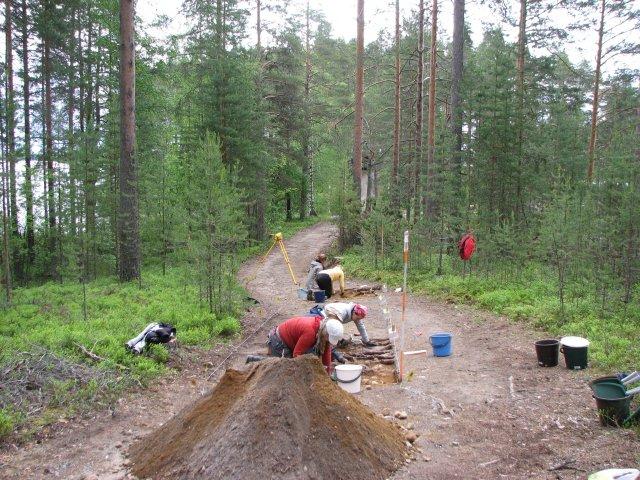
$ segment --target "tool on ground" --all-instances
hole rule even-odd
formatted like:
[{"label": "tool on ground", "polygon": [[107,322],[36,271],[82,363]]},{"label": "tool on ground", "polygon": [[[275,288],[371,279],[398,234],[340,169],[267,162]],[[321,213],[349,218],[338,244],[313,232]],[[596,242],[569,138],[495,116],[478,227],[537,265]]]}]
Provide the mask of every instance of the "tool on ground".
[{"label": "tool on ground", "polygon": [[620,380],[622,384],[627,385],[636,381],[640,380],[640,372],[636,371],[635,371]]},{"label": "tool on ground", "polygon": [[273,236],[273,241],[271,245],[266,253],[260,261],[260,264],[263,264],[273,248],[277,244],[282,252],[284,258],[290,273],[292,279],[295,285],[299,285],[292,268],[288,254],[283,241],[283,235],[280,231]]}]

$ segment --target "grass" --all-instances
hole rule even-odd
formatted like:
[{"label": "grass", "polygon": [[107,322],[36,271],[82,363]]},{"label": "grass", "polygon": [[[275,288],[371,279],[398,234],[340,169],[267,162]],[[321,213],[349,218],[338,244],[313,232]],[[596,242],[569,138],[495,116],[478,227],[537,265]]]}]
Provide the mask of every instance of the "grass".
[{"label": "grass", "polygon": [[[438,276],[428,268],[409,267],[408,286],[411,292],[422,294],[454,303],[464,303],[505,316],[515,321],[526,322],[552,336],[576,335],[588,338],[591,343],[589,350],[590,365],[603,372],[640,370],[640,346],[638,342],[640,327],[640,305],[637,300],[627,305],[611,303],[608,309],[604,309],[593,297],[582,292],[567,296],[564,307],[559,303],[554,276],[539,265],[531,265],[529,269],[517,276],[485,273],[474,273],[465,277],[453,272],[450,266],[444,275]],[[383,282],[394,287],[402,286],[402,266],[396,260],[393,266],[374,266],[362,249],[355,248],[344,254],[344,265],[352,275]]]},{"label": "grass", "polygon": [[162,363],[152,356],[133,356],[123,348],[124,343],[138,333],[150,322],[164,322],[173,324],[178,329],[180,342],[189,345],[208,345],[219,331],[239,331],[238,320],[229,317],[219,318],[207,311],[204,305],[197,301],[197,292],[195,287],[184,282],[184,273],[177,269],[168,271],[165,277],[157,272],[145,272],[142,287],[134,283],[122,284],[114,278],[102,278],[89,283],[86,290],[87,302],[87,320],[83,314],[83,286],[75,283],[50,283],[37,287],[15,289],[13,306],[3,312],[3,319],[0,325],[0,351],[7,352],[28,350],[34,345],[41,346],[57,354],[80,361],[87,360],[77,345],[81,345],[106,359],[97,366],[107,369],[115,369],[117,365],[126,366],[137,379],[145,380],[163,371]]},{"label": "grass", "polygon": [[[198,301],[199,293],[188,268],[170,267],[163,276],[157,266],[144,269],[141,283],[121,283],[114,277],[100,278],[86,284],[86,320],[83,307],[84,292],[82,285],[75,282],[56,283],[50,282],[40,286],[15,288],[12,306],[0,311],[0,372],[24,364],[25,359],[32,361],[41,357],[33,352],[46,352],[53,360],[60,359],[66,373],[59,378],[52,372],[39,388],[48,399],[37,415],[27,418],[28,402],[0,390],[0,441],[20,427],[25,431],[31,431],[58,419],[109,401],[102,401],[118,394],[133,383],[143,385],[167,371],[168,352],[162,345],[153,346],[146,355],[133,355],[124,348],[124,343],[139,333],[150,322],[163,322],[175,325],[180,345],[195,345],[205,348],[238,335],[242,331],[239,319],[243,305],[236,305],[235,311],[219,316],[209,312],[206,303]],[[269,232],[282,231],[286,239],[298,231],[318,221],[315,217],[304,221],[282,222]],[[267,241],[237,253],[240,261],[267,250]],[[91,374],[67,377],[73,365],[91,369]],[[104,359],[98,362],[89,359],[82,351],[80,345]],[[14,381],[21,371],[13,370]],[[36,362],[31,370],[41,368]],[[21,402],[20,409],[14,404]]]}]

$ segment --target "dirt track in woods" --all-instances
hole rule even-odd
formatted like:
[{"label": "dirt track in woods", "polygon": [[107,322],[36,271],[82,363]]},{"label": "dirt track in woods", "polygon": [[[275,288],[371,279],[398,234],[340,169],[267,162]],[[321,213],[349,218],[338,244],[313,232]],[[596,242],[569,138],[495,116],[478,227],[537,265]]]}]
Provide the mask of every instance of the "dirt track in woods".
[{"label": "dirt track in woods", "polygon": [[[546,335],[469,307],[449,305],[416,296],[409,299],[406,329],[407,349],[429,349],[428,335],[441,330],[453,333],[453,356],[438,358],[428,355],[412,358],[406,365],[412,379],[402,384],[373,385],[357,397],[381,416],[401,409],[409,414],[407,420],[395,420],[419,434],[415,459],[394,474],[392,479],[469,479],[473,478],[544,479],[577,479],[599,469],[640,465],[640,441],[634,431],[600,427],[588,383],[593,371],[570,371],[563,367],[538,368],[532,342]],[[40,440],[21,447],[9,446],[0,451],[0,478],[120,479],[128,476],[127,450],[130,443],[153,430],[212,387],[225,370],[223,366],[207,379],[225,357],[231,356],[224,366],[241,367],[245,354],[262,351],[267,330],[288,316],[303,313],[314,304],[296,299],[296,291],[279,251],[274,250],[263,265],[254,260],[244,265],[240,273],[253,297],[261,304],[243,319],[244,337],[206,352],[195,349],[181,349],[174,362],[179,372],[161,380],[150,389],[124,395],[114,412],[99,412],[89,418],[79,418],[47,428]],[[336,228],[323,222],[285,241],[296,274],[302,282],[311,258],[335,239]],[[385,336],[386,328],[379,299],[373,296],[359,299],[371,309],[366,323],[373,336]],[[400,318],[400,294],[387,293],[385,298],[393,319]],[[347,271],[347,286],[356,286],[367,282],[350,278]],[[354,325],[347,327],[354,334]]]}]

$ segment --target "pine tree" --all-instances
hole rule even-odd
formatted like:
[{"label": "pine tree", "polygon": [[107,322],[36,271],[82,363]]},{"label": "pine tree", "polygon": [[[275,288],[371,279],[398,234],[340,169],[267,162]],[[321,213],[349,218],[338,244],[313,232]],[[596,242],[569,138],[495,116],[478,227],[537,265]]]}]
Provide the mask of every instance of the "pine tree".
[{"label": "pine tree", "polygon": [[119,278],[123,281],[128,281],[140,278],[140,250],[139,229],[138,192],[136,158],[135,93],[135,49],[134,26],[134,0],[120,0],[120,123],[121,140],[119,182],[120,188],[120,197],[118,223],[119,245]]}]

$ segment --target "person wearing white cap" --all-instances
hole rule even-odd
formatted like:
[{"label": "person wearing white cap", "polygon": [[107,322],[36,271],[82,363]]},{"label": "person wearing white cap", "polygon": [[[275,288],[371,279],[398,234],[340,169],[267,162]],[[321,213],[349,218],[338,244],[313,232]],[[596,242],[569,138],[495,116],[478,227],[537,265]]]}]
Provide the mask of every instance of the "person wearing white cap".
[{"label": "person wearing white cap", "polygon": [[331,369],[332,347],[336,345],[344,334],[344,328],[341,322],[335,319],[324,319],[320,316],[313,317],[293,317],[283,322],[269,333],[268,339],[269,355],[272,356],[293,358],[308,353],[314,353],[321,357],[323,364],[329,374]]}]

